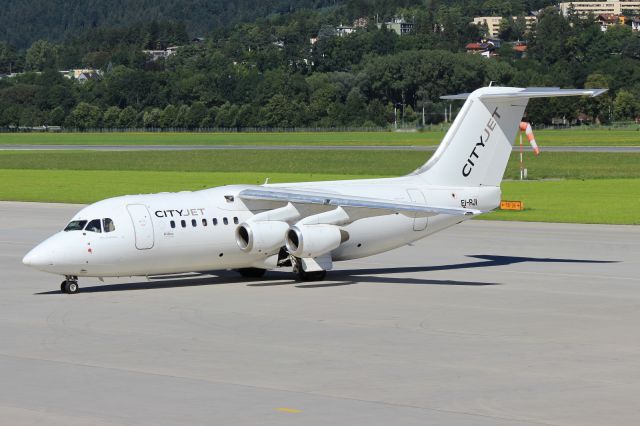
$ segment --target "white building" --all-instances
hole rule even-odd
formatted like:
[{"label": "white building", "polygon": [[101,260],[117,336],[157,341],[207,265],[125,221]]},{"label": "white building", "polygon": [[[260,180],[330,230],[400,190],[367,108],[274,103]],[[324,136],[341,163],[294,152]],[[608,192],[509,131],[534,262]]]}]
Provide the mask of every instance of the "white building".
[{"label": "white building", "polygon": [[[475,17],[472,22],[476,26],[486,25],[488,29],[488,37],[498,37],[500,32],[500,24],[504,18],[500,16],[485,16],[483,17]],[[534,16],[525,16],[524,18],[527,32],[531,30],[532,26],[538,19]],[[514,16],[511,19],[515,21],[519,18]]]},{"label": "white building", "polygon": [[636,11],[632,14],[638,14],[640,11],[640,1],[635,0],[631,1],[626,1],[614,0],[608,1],[605,0],[601,1],[591,1],[563,2],[559,4],[562,15],[567,16],[572,7],[576,14],[586,14],[590,13],[596,16],[603,14],[609,14],[620,15],[626,13],[629,11]]}]

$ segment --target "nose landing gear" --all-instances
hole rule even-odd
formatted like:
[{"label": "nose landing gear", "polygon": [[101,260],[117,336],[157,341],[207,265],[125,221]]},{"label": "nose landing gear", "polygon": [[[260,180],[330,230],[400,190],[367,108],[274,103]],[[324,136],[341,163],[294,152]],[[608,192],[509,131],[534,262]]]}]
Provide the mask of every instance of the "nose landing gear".
[{"label": "nose landing gear", "polygon": [[61,292],[69,294],[73,294],[78,293],[79,289],[78,282],[78,278],[75,276],[66,276],[66,280],[61,283],[60,288]]}]

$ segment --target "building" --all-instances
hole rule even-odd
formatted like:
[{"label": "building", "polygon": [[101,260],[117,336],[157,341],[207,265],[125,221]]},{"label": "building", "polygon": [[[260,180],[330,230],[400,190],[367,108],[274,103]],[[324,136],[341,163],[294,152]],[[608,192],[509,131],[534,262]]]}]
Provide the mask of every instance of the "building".
[{"label": "building", "polygon": [[[475,17],[471,23],[477,26],[487,25],[488,30],[488,36],[493,37],[498,37],[500,32],[500,25],[504,17],[498,16],[485,16],[483,17]],[[536,16],[525,16],[524,18],[525,20],[526,30],[530,31],[533,25],[537,20]],[[516,20],[519,18],[514,16],[512,20]]]},{"label": "building", "polygon": [[170,46],[163,50],[143,50],[143,54],[144,52],[149,57],[151,61],[156,61],[160,59],[166,59],[176,53],[180,46]]},{"label": "building", "polygon": [[636,0],[632,1],[622,1],[616,0],[608,1],[605,0],[601,1],[589,1],[567,2],[563,2],[559,4],[560,9],[563,15],[567,16],[572,9],[577,14],[582,15],[591,14],[595,16],[606,14],[621,15],[625,13],[636,14],[640,13],[640,1]]},{"label": "building", "polygon": [[367,26],[369,21],[367,17],[362,17],[355,19],[353,22],[353,27],[360,28],[368,27]]},{"label": "building", "polygon": [[627,19],[624,15],[606,14],[599,14],[596,19],[600,27],[601,31],[606,32],[608,27],[615,25],[625,25]]},{"label": "building", "polygon": [[465,47],[467,53],[476,54],[489,58],[498,55],[495,51],[501,47],[502,40],[497,39],[490,39],[486,40],[482,40],[481,42],[476,42],[468,43]]},{"label": "building", "polygon": [[[404,35],[409,33],[413,31],[414,27],[414,23],[408,22],[402,17],[398,18],[396,17],[391,21],[384,23],[387,29],[393,30],[395,32],[399,35]],[[382,28],[382,23],[377,23],[378,28]]]},{"label": "building", "polygon": [[342,37],[348,35],[352,33],[356,30],[355,28],[351,26],[340,25],[335,28],[335,34],[338,36]]}]

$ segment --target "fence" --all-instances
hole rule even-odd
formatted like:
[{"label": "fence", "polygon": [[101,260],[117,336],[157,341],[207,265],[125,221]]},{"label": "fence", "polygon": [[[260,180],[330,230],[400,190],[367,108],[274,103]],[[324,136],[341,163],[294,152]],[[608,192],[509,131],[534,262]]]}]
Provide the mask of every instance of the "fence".
[{"label": "fence", "polygon": [[[275,128],[257,127],[219,128],[215,127],[207,128],[91,128],[80,129],[56,126],[18,127],[0,127],[0,133],[43,132],[54,133],[58,132],[73,133],[290,133],[351,132],[416,132],[447,131],[451,123],[442,123],[440,124],[428,124],[424,126],[400,126],[396,128],[392,126],[386,127],[317,127]],[[601,129],[606,130],[635,130],[640,131],[640,123],[628,122],[621,122],[604,125],[588,124],[570,126],[566,125],[533,125],[534,130],[562,129],[581,130]]]}]

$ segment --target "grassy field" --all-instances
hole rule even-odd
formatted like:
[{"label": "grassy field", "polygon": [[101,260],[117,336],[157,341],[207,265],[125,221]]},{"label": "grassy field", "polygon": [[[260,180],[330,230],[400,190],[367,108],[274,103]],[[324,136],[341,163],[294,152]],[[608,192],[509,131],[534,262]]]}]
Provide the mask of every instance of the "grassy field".
[{"label": "grassy field", "polygon": [[[136,152],[86,151],[0,151],[0,169],[69,170],[115,170],[148,171],[215,172],[244,172],[248,170],[265,175],[275,173],[348,175],[353,176],[396,176],[406,174],[419,167],[430,157],[431,153],[420,153],[405,151],[274,151],[247,150],[242,152],[234,151],[140,151]],[[542,153],[538,158],[530,153],[525,153],[525,163],[531,179],[571,178],[576,179],[611,178],[640,178],[640,153],[555,153]],[[506,180],[519,178],[519,154],[512,154],[505,176]]]},{"label": "grassy field", "polygon": [[503,199],[512,200],[523,200],[525,205],[525,211],[495,211],[483,216],[482,219],[525,221],[558,222],[616,224],[627,224],[640,225],[640,179],[601,179],[575,180],[542,181],[507,181],[502,184]]},{"label": "grassy field", "polygon": [[[421,165],[428,156],[411,152],[355,151],[299,151],[281,152],[248,150],[239,155],[237,151],[115,152],[27,152],[5,151],[0,153],[0,199],[7,200],[87,203],[122,194],[203,189],[214,186],[237,183],[260,184],[268,177],[272,183],[281,182],[350,179],[403,175]],[[504,199],[524,200],[526,210],[522,212],[493,212],[483,217],[489,219],[562,222],[640,224],[640,154],[622,153],[545,153],[539,157],[527,156],[525,162],[531,178],[548,180],[520,181],[505,181],[502,186]],[[513,155],[507,169],[506,179],[518,177],[518,155]]]},{"label": "grassy field", "polygon": [[[0,144],[16,144],[115,145],[225,145],[229,144],[248,145],[374,145],[437,145],[444,135],[444,131],[434,130],[422,132],[291,132],[279,133],[6,133],[0,134]],[[614,130],[602,129],[539,130],[534,132],[540,146],[626,146],[640,145],[640,125],[637,129]]]},{"label": "grassy field", "polygon": [[[165,191],[196,190],[220,185],[236,183],[259,184],[268,176],[271,183],[284,182],[376,177],[364,175],[286,173],[198,172],[106,171],[84,170],[77,171],[59,170],[0,170],[0,179],[3,183],[0,193],[0,199],[7,200],[80,203],[88,203],[112,196],[135,193],[149,193]],[[529,181],[524,182],[508,181],[502,185],[504,199],[524,200],[526,211],[518,212],[498,211],[487,214],[482,218],[494,220],[507,220],[623,224],[640,224],[640,179],[592,179],[587,180]]]}]

